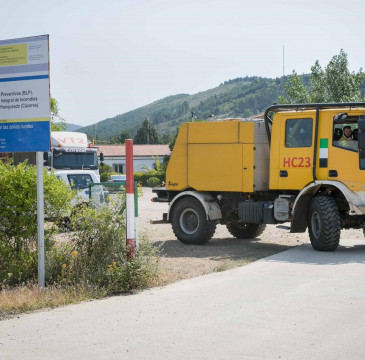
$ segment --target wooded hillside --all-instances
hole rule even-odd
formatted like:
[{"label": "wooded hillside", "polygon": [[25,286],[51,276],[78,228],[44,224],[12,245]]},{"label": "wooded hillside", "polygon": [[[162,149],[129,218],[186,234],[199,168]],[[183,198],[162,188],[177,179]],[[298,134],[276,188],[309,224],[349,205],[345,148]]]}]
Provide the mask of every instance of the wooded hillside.
[{"label": "wooded hillside", "polygon": [[[287,77],[272,79],[257,77],[246,77],[227,81],[212,89],[192,95],[186,94],[181,94],[170,96],[129,112],[98,122],[96,127],[98,140],[109,140],[120,135],[123,130],[128,130],[133,138],[138,129],[146,118],[149,118],[150,122],[156,129],[160,136],[167,133],[170,134],[175,132],[177,126],[181,123],[191,119],[191,113],[194,112],[197,119],[206,119],[213,115],[216,117],[247,117],[258,114],[277,101],[280,95],[285,95],[285,90],[284,86],[287,80]],[[91,125],[77,130],[87,133],[90,138],[94,137],[95,131],[95,125]],[[302,75],[301,78],[304,84],[309,84],[309,75]]]}]

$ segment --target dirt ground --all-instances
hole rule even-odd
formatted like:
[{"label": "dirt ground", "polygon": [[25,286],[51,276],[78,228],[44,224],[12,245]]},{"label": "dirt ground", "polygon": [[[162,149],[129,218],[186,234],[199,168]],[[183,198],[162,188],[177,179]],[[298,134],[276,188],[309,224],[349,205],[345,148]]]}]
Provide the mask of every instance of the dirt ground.
[{"label": "dirt ground", "polygon": [[[150,224],[150,220],[161,220],[163,212],[168,212],[168,203],[154,203],[150,200],[155,196],[149,188],[143,188],[143,197],[139,198],[139,218],[138,223],[140,238],[145,237],[160,248],[162,275],[163,280],[168,283],[218,271],[222,271],[247,264],[254,261],[305,243],[310,243],[308,233],[292,234],[287,230],[274,225],[268,225],[261,236],[253,240],[240,240],[233,238],[224,225],[218,225],[215,234],[208,244],[199,246],[195,245],[184,245],[175,238],[170,224]],[[342,230],[340,245],[346,245],[346,239],[363,239],[362,230]]]}]

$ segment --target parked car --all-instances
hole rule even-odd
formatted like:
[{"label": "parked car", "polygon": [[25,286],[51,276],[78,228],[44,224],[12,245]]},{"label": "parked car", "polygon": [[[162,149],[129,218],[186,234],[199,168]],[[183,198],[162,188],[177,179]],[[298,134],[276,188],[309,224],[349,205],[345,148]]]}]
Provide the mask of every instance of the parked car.
[{"label": "parked car", "polygon": [[110,178],[110,182],[114,183],[121,182],[125,182],[126,180],[126,175],[122,174],[123,175],[111,175]]}]

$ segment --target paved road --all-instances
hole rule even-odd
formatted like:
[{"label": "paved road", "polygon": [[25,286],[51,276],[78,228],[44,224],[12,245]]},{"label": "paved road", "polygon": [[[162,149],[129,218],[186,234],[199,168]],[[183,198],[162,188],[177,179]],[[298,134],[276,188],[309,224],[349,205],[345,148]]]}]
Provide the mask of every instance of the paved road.
[{"label": "paved road", "polygon": [[309,245],[303,245],[237,269],[184,281],[162,288],[154,289],[132,296],[122,296],[21,316],[17,318],[0,322],[0,359],[203,359],[342,359],[364,359],[365,313],[365,241],[347,242],[334,253],[315,253]]}]

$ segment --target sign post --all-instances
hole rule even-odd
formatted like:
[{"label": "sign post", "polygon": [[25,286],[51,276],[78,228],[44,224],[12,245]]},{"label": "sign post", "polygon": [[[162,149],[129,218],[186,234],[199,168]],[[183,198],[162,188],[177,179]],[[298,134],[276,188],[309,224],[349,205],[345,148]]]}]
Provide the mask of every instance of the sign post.
[{"label": "sign post", "polygon": [[38,234],[38,282],[42,289],[45,285],[44,254],[44,217],[43,194],[43,157],[42,152],[50,150],[50,110],[49,55],[49,35],[0,41],[0,153],[19,152],[37,152],[37,212]]},{"label": "sign post", "polygon": [[44,236],[44,203],[43,180],[43,152],[37,152],[36,155],[37,177],[37,223],[38,245],[38,284],[41,288],[45,288],[45,259]]}]

